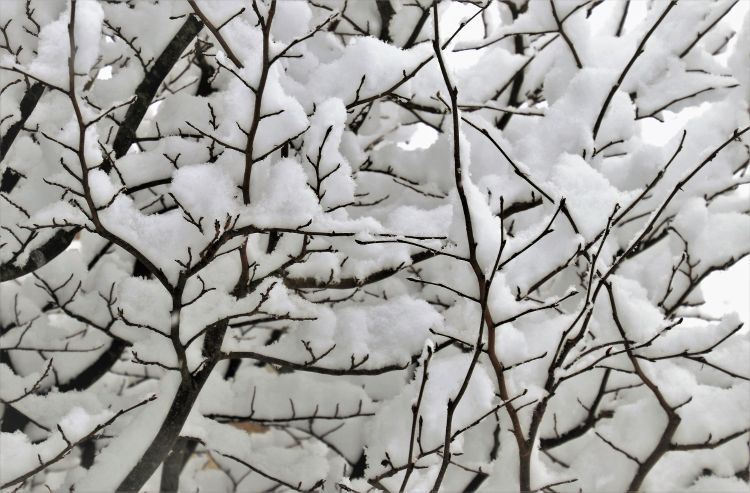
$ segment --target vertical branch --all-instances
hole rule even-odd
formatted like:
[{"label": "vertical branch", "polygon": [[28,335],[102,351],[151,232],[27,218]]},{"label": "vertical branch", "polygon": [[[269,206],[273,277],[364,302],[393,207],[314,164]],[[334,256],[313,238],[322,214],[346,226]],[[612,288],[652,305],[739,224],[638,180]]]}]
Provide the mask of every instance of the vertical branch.
[{"label": "vertical branch", "polygon": [[414,445],[417,425],[420,420],[419,412],[426,384],[429,377],[428,371],[430,361],[433,355],[432,347],[427,348],[428,353],[425,359],[424,364],[421,383],[416,404],[412,404],[412,422],[410,434],[410,438],[408,456],[408,463],[405,475],[398,493],[404,493],[406,486],[415,466],[414,453]]},{"label": "vertical branch", "polygon": [[75,42],[76,0],[71,0],[71,8],[68,30],[69,55],[68,60],[68,96],[74,111],[75,116],[78,127],[78,146],[76,151],[81,168],[81,175],[80,180],[83,190],[83,194],[91,215],[89,218],[97,228],[101,227],[98,218],[98,213],[92,197],[88,177],[89,170],[85,156],[85,149],[86,127],[76,94],[75,75],[75,57],[77,49]]},{"label": "vertical branch", "polygon": [[239,250],[240,260],[240,275],[236,284],[233,290],[233,294],[237,297],[241,297],[248,293],[247,292],[249,287],[249,272],[250,268],[247,253],[247,239],[245,239],[241,245]]},{"label": "vertical branch", "polygon": [[[525,74],[525,66],[518,70],[512,79],[512,84],[508,100],[508,106],[517,106],[520,102],[518,98],[524,82]],[[528,7],[528,1],[520,7],[516,7],[515,3],[511,1],[503,2],[510,10],[513,21]],[[517,34],[513,36],[514,50],[516,55],[523,55],[525,50],[523,36],[523,34]],[[504,130],[513,116],[513,113],[507,112],[496,123],[497,128]],[[502,93],[502,89],[496,96],[499,97]]]},{"label": "vertical branch", "polygon": [[248,132],[245,153],[245,165],[242,188],[243,196],[243,200],[245,204],[250,204],[250,186],[253,162],[254,141],[257,133],[261,117],[261,108],[263,95],[267,81],[268,74],[270,69],[270,58],[269,54],[270,44],[270,33],[276,6],[276,0],[272,0],[267,14],[264,19],[261,15],[254,0],[253,3],[255,9],[258,14],[260,24],[262,29],[262,61],[261,72],[257,89],[256,87],[252,119],[250,128]]},{"label": "vertical branch", "polygon": [[[480,269],[476,258],[476,244],[474,237],[471,214],[465,190],[463,184],[463,170],[460,153],[460,128],[457,98],[457,88],[450,79],[442,55],[439,37],[439,22],[437,1],[433,5],[433,23],[434,33],[433,46],[450,99],[452,112],[454,178],[464,218],[470,262],[475,273],[479,277],[483,278],[483,274]],[[450,446],[451,442],[453,415],[467,388],[479,356],[481,352],[484,327],[484,317],[481,317],[480,324],[474,354],[461,386],[455,397],[448,402],[445,433],[441,467],[432,489],[434,493],[438,491],[443,480],[448,466],[451,460]],[[480,293],[479,300],[482,307],[486,304],[486,294],[483,280],[479,283]]]},{"label": "vertical branch", "polygon": [[376,4],[381,20],[381,27],[379,39],[386,42],[391,42],[390,27],[390,22],[393,17],[395,12],[389,0],[376,0]]},{"label": "vertical branch", "polygon": [[92,196],[88,177],[89,169],[85,154],[86,132],[89,125],[85,122],[76,93],[75,72],[75,60],[76,50],[75,33],[76,11],[76,0],[71,0],[71,11],[68,26],[68,41],[70,53],[68,60],[68,87],[67,94],[72,106],[78,128],[78,144],[75,150],[81,169],[81,176],[79,180],[83,190],[82,196],[89,210],[87,215],[81,206],[80,209],[93,224],[94,228],[99,235],[111,241],[126,250],[144,265],[150,273],[154,275],[168,291],[172,292],[171,285],[165,274],[159,269],[141,252],[126,241],[112,233],[103,225],[98,216],[98,210]]},{"label": "vertical branch", "polygon": [[[270,33],[276,6],[276,0],[272,0],[267,14],[264,19],[257,6],[256,0],[253,0],[253,8],[258,16],[258,20],[262,30],[262,48],[261,73],[255,93],[251,125],[247,135],[247,139],[245,151],[245,165],[243,177],[242,190],[244,204],[249,205],[251,199],[250,190],[252,171],[254,160],[254,143],[261,119],[262,100],[271,64],[270,52]],[[235,291],[238,296],[242,296],[247,293],[249,270],[246,245],[246,241],[240,250],[241,272]]]},{"label": "vertical branch", "polygon": [[[479,328],[473,356],[461,386],[455,397],[448,402],[446,424],[441,466],[432,490],[436,493],[439,489],[451,460],[450,450],[453,415],[466,390],[483,347],[484,326],[488,328],[488,354],[497,378],[500,396],[506,403],[510,400],[502,365],[497,356],[495,349],[495,324],[488,309],[488,297],[491,281],[486,278],[477,258],[477,242],[475,237],[470,208],[464,186],[464,170],[461,162],[460,141],[460,115],[458,105],[458,89],[452,82],[443,58],[439,35],[439,21],[437,1],[433,5],[433,26],[434,30],[433,47],[450,99],[453,143],[454,178],[465,224],[469,256],[468,260],[476,279],[479,296],[478,297],[481,313]],[[509,403],[506,408],[513,424],[516,440],[521,458],[520,479],[522,491],[528,490],[530,485],[530,450],[527,446],[520,421],[513,405]]]},{"label": "vertical branch", "polygon": [[621,14],[615,34],[616,37],[621,37],[627,17],[631,0],[625,0],[623,7],[622,14]]}]

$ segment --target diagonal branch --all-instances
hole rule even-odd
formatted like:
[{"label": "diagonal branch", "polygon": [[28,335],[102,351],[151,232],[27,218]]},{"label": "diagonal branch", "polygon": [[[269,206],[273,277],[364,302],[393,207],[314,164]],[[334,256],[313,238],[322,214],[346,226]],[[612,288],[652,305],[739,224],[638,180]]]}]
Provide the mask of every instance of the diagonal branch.
[{"label": "diagonal branch", "polygon": [[595,141],[608,108],[615,94],[622,84],[626,76],[640,55],[643,53],[645,45],[657,28],[676,4],[678,0],[671,0],[669,4],[661,15],[643,38],[635,52],[626,65],[615,83],[606,97],[595,122],[593,129],[593,140]]}]

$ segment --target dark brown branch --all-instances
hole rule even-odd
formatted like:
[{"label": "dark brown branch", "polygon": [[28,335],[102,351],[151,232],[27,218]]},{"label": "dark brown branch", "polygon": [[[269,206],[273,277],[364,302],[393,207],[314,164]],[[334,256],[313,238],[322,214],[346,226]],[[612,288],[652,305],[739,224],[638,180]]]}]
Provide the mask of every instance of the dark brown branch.
[{"label": "dark brown branch", "polygon": [[[377,282],[391,277],[408,266],[406,265],[397,267],[384,269],[373,273],[363,278],[346,278],[335,281],[323,281],[313,278],[294,278],[288,277],[284,279],[284,284],[288,287],[294,289],[352,289]],[[413,254],[411,258],[411,265],[436,257],[435,253],[428,251]]]},{"label": "dark brown branch", "polygon": [[302,488],[301,482],[296,485],[290,483],[276,477],[270,475],[257,467],[250,464],[244,460],[232,455],[217,451],[222,456],[230,459],[243,465],[252,471],[268,479],[295,491],[313,491],[320,487],[325,479],[321,479],[309,488]]},{"label": "dark brown branch", "polygon": [[222,355],[222,359],[244,358],[253,359],[260,362],[279,367],[294,370],[330,375],[377,375],[390,372],[403,370],[409,367],[410,363],[402,365],[395,364],[391,365],[386,365],[377,368],[363,369],[358,367],[362,362],[353,363],[351,368],[333,368],[310,365],[302,363],[293,362],[279,358],[250,351],[234,351]]},{"label": "dark brown branch", "polygon": [[239,68],[245,68],[241,62],[231,49],[226,41],[221,34],[218,28],[211,23],[210,21],[200,9],[194,0],[187,0],[194,12],[201,20],[204,25],[209,29],[221,46],[229,59]]},{"label": "dark brown branch", "polygon": [[677,103],[694,97],[704,93],[722,89],[730,89],[738,87],[738,83],[726,86],[718,87],[707,87],[693,92],[686,95],[675,98],[669,101],[658,108],[647,114],[638,114],[637,111],[636,120],[648,118],[654,118],[662,122],[662,118],[655,116],[670,107],[672,105]]},{"label": "dark brown branch", "polygon": [[511,166],[516,174],[530,185],[534,189],[548,200],[554,203],[552,197],[543,190],[524,172],[517,165],[504,150],[499,144],[490,134],[488,130],[480,127],[464,117],[461,117],[461,119],[483,135],[491,142],[496,149],[498,149]]},{"label": "dark brown branch", "polygon": [[615,34],[616,37],[621,37],[627,17],[631,0],[625,0],[623,7],[622,13],[619,20]]},{"label": "dark brown branch", "polygon": [[404,49],[408,49],[414,46],[417,39],[430,15],[430,9],[421,7],[417,2],[416,7],[420,8],[422,11],[419,18],[416,23],[413,29],[405,43],[403,47]]},{"label": "dark brown branch", "polygon": [[408,463],[405,474],[398,493],[404,493],[406,487],[409,479],[414,469],[415,464],[414,455],[414,447],[417,425],[420,419],[419,413],[426,384],[429,377],[428,371],[433,352],[432,347],[427,348],[428,353],[423,363],[422,378],[416,404],[412,404],[412,419],[408,455]]},{"label": "dark brown branch", "polygon": [[546,449],[553,448],[585,435],[590,430],[602,419],[610,418],[614,413],[606,411],[597,414],[597,409],[606,392],[606,387],[611,370],[607,369],[605,372],[594,400],[587,410],[587,416],[583,421],[574,427],[558,436],[547,438],[542,438],[540,441],[541,448]]},{"label": "dark brown branch", "polygon": [[78,232],[77,228],[70,229],[60,229],[53,234],[52,238],[31,252],[25,264],[21,266],[17,266],[12,260],[0,265],[0,282],[11,280],[30,273],[44,266],[50,261],[66,250]]},{"label": "dark brown branch", "polygon": [[[488,352],[498,383],[500,397],[506,402],[510,401],[502,365],[497,357],[495,346],[495,325],[488,308],[488,294],[496,269],[492,272],[491,277],[487,279],[477,257],[477,243],[475,237],[471,211],[464,185],[464,168],[461,161],[460,136],[461,131],[460,124],[461,120],[458,103],[458,89],[452,82],[443,58],[439,35],[439,24],[437,3],[433,3],[433,26],[434,36],[432,44],[450,100],[452,131],[452,144],[454,180],[462,211],[469,254],[469,263],[476,279],[481,314],[475,347],[471,361],[463,379],[461,386],[453,398],[449,399],[447,408],[445,436],[443,441],[441,466],[432,488],[433,493],[439,490],[453,455],[450,450],[454,412],[465,393],[482,350],[485,326],[488,332]],[[512,422],[521,460],[520,474],[521,489],[529,489],[528,485],[530,480],[529,469],[530,450],[525,440],[518,415],[513,405],[508,405],[506,409]],[[496,266],[502,252],[500,247]]]},{"label": "dark brown branch", "polygon": [[660,389],[642,369],[635,353],[632,348],[618,314],[614,293],[610,283],[603,282],[608,293],[613,319],[623,341],[627,355],[637,375],[655,397],[667,418],[667,423],[656,445],[646,459],[642,461],[629,456],[638,463],[638,468],[628,487],[628,491],[638,491],[647,475],[665,453],[669,451],[672,445],[672,439],[681,422],[681,418],[673,406],[669,404]]},{"label": "dark brown branch", "polygon": [[714,449],[735,439],[749,432],[750,432],[750,427],[742,430],[735,432],[720,439],[712,441],[712,437],[710,434],[706,441],[701,443],[687,444],[671,444],[670,450],[677,451],[690,451],[697,450]]},{"label": "dark brown branch", "polygon": [[606,97],[595,122],[593,129],[593,140],[595,141],[608,108],[615,94],[622,84],[629,71],[639,56],[643,53],[645,45],[649,39],[668,14],[677,3],[677,0],[671,0],[669,4],[661,15],[643,38],[640,43],[635,52],[626,65]]},{"label": "dark brown branch", "polygon": [[560,34],[569,48],[570,51],[575,61],[576,65],[579,70],[583,68],[580,58],[571,40],[568,35],[565,31],[563,26],[563,22],[559,18],[555,4],[555,0],[549,0],[552,13],[558,28]]},{"label": "dark brown branch", "polygon": [[680,53],[679,57],[684,58],[700,40],[718,24],[739,2],[739,0],[735,0],[726,10],[716,17],[716,19],[703,30],[698,32],[694,40]]},{"label": "dark brown branch", "polygon": [[90,432],[82,438],[73,443],[67,441],[67,446],[55,456],[28,472],[16,478],[10,480],[1,485],[0,488],[4,489],[23,482],[57,462],[63,458],[75,447],[95,437],[105,428],[113,423],[123,415],[148,403],[156,399],[156,395],[152,395],[146,399],[128,408],[119,411],[111,418],[105,422],[97,426]]},{"label": "dark brown branch", "polygon": [[[179,58],[181,53],[202,28],[202,23],[190,15],[187,20],[152,67],[136,90],[136,100],[131,104],[115,139],[114,148],[116,157],[120,157],[125,154],[134,141],[137,128],[159,87],[169,71]],[[61,229],[46,243],[32,251],[26,264],[22,266],[17,266],[10,261],[0,266],[0,281],[14,279],[40,268],[56,257],[66,249],[78,232],[78,228],[65,230]]]},{"label": "dark brown branch", "polygon": [[[272,0],[266,18],[264,18],[258,13],[259,19],[262,29],[262,48],[261,71],[257,88],[256,88],[253,106],[253,111],[250,129],[248,130],[246,146],[244,151],[245,155],[244,172],[243,177],[242,188],[243,200],[246,205],[250,203],[250,191],[252,168],[255,161],[253,155],[254,151],[255,139],[260,123],[262,117],[261,112],[262,101],[271,64],[270,55],[270,45],[271,41],[270,34],[272,24],[275,13],[276,4],[276,0]],[[257,8],[254,1],[252,7]]]}]

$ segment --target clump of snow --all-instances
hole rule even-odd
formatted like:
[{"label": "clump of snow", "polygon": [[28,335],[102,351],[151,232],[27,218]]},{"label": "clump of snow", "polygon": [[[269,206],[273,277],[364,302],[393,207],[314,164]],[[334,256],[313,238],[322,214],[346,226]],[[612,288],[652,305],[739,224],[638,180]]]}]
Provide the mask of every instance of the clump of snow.
[{"label": "clump of snow", "polygon": [[[328,63],[321,64],[309,74],[304,86],[295,89],[295,94],[301,101],[319,102],[332,97],[342,98],[347,105],[355,100],[359,88],[359,98],[368,97],[386,90],[402,78],[404,70],[410,72],[431,55],[431,48],[422,44],[408,50],[403,50],[372,37],[356,37],[344,48],[340,57]],[[408,83],[400,90],[407,91]]]},{"label": "clump of snow", "polygon": [[613,287],[613,292],[616,302],[616,307],[620,322],[622,323],[630,340],[644,342],[653,336],[666,324],[662,313],[648,298],[648,294],[645,288],[637,282],[616,275],[610,277]]},{"label": "clump of snow", "polygon": [[[310,349],[317,355],[321,355],[336,345],[328,354],[314,365],[329,368],[350,368],[353,364],[362,369],[377,368],[387,365],[406,365],[421,348],[428,337],[430,328],[440,329],[443,319],[428,303],[405,296],[401,296],[382,303],[372,305],[343,307],[335,310],[320,307],[315,320],[301,323],[282,337],[278,343],[263,349],[263,353],[303,364],[310,361],[310,355],[302,341],[309,341]],[[233,344],[227,339],[224,344],[224,350],[234,350]],[[237,350],[242,350],[242,343],[238,343]]]},{"label": "clump of snow", "polygon": [[88,180],[92,198],[94,202],[97,206],[102,206],[107,204],[118,191],[106,173],[99,169],[89,171],[88,176]]},{"label": "clump of snow", "polygon": [[443,236],[446,232],[447,227],[451,222],[453,213],[453,208],[447,204],[430,210],[426,210],[408,205],[399,206],[389,212],[384,224],[388,230],[393,232],[413,235],[436,236]]},{"label": "clump of snow", "polygon": [[[382,405],[368,427],[367,453],[368,461],[367,475],[375,475],[388,469],[381,461],[388,455],[395,466],[400,466],[408,462],[408,456],[411,421],[411,406],[416,403],[422,380],[422,370],[417,373],[414,379],[399,395]],[[419,411],[424,423],[421,429],[421,444],[425,452],[441,445],[445,436],[446,418],[445,410],[449,399],[454,399],[468,368],[471,355],[454,355],[447,357],[433,357],[428,370],[428,378]],[[483,367],[477,366],[465,392],[455,411],[451,427],[454,432],[468,425],[480,417],[491,408],[495,399],[492,382]],[[453,441],[451,448],[455,454],[462,451],[464,445],[463,437],[459,437]],[[427,463],[436,463],[435,457]]]},{"label": "clump of snow", "polygon": [[[227,214],[234,215],[239,207],[238,197],[239,193],[237,186],[226,172],[221,167],[210,164],[200,164],[196,165],[184,166],[174,172],[170,188],[179,202],[196,219],[205,218],[207,227],[211,228],[215,220],[224,221]],[[208,189],[212,193],[205,193]]]},{"label": "clump of snow", "polygon": [[684,491],[691,493],[698,493],[719,492],[719,491],[727,493],[746,493],[748,485],[747,482],[735,477],[731,478],[712,476],[701,476],[688,488]]},{"label": "clump of snow", "polygon": [[290,157],[273,163],[266,161],[254,165],[253,174],[251,201],[248,216],[254,225],[261,227],[282,227],[297,228],[310,222],[320,211],[318,200],[313,191],[308,187],[307,178],[301,165]]},{"label": "clump of snow", "polygon": [[558,195],[565,198],[567,206],[582,235],[589,241],[605,228],[608,218],[613,212],[616,204],[624,204],[629,196],[620,192],[600,173],[585,162],[579,155],[564,154],[554,167],[549,181],[555,186]]},{"label": "clump of snow", "polygon": [[[704,200],[700,198],[693,198],[685,203],[675,218],[673,225],[688,243],[688,253],[695,258],[700,258],[703,265],[720,265],[732,258],[737,258],[745,253],[750,242],[750,218],[745,214],[736,212],[714,213],[707,208]],[[716,241],[716,238],[724,238],[724,241]]]},{"label": "clump of snow", "polygon": [[86,410],[80,407],[75,407],[60,420],[59,424],[64,433],[66,438],[72,442],[78,441],[88,435],[91,431],[111,417],[113,413],[106,410],[94,415],[89,414]]},{"label": "clump of snow", "polygon": [[144,453],[155,437],[163,422],[170,408],[179,384],[179,375],[175,372],[169,372],[160,380],[158,398],[152,402],[145,404],[141,409],[133,411],[135,414],[128,426],[97,455],[93,466],[89,469],[87,474],[76,483],[76,490],[82,491],[107,490],[114,490],[141,458]]},{"label": "clump of snow", "polygon": [[[70,8],[55,21],[42,26],[39,35],[39,45],[37,49],[37,56],[29,67],[30,72],[41,79],[57,86],[68,87],[68,59],[70,54],[68,39],[68,26],[70,14]],[[92,0],[80,0],[76,5],[75,40],[76,44],[75,63],[76,74],[87,73],[98,59],[102,24],[104,17],[104,12],[100,4]]]}]

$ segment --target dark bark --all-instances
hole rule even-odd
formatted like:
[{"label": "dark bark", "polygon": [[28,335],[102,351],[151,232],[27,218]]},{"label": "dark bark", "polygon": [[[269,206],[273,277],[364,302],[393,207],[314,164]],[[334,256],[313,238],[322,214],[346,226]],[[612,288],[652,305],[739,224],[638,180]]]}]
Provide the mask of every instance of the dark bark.
[{"label": "dark bark", "polygon": [[210,368],[205,368],[196,378],[181,382],[173,401],[161,427],[144,454],[133,469],[126,476],[115,490],[119,492],[137,492],[153,474],[174,447],[180,432],[209,374],[215,363],[212,363]]},{"label": "dark bark", "polygon": [[540,439],[540,448],[547,449],[556,447],[585,435],[589,430],[593,429],[599,420],[613,417],[612,411],[605,411],[601,413],[596,412],[604,396],[609,378],[611,373],[611,369],[606,369],[601,381],[596,395],[593,401],[589,406],[587,415],[581,423],[560,435],[553,437]]},{"label": "dark bark", "polygon": [[162,469],[161,484],[160,492],[164,493],[176,493],[179,489],[179,477],[185,465],[197,446],[197,441],[184,437],[179,437],[176,442],[175,445],[165,461]]},{"label": "dark bark", "polygon": [[464,489],[464,493],[469,493],[478,491],[479,488],[489,476],[487,473],[480,472],[482,473],[477,473],[474,477]]},{"label": "dark bark", "polygon": [[389,28],[390,21],[395,13],[389,0],[377,0],[376,4],[381,18],[381,29],[379,38],[385,42],[392,42]]},{"label": "dark bark", "polygon": [[[363,278],[344,278],[339,280],[328,282],[322,282],[314,278],[292,278],[288,277],[284,279],[284,284],[288,287],[294,289],[352,289],[383,280],[392,276],[402,270],[405,266],[384,269],[373,273]],[[422,251],[411,256],[411,265],[436,257],[438,255],[430,251]]]},{"label": "dark bark", "polygon": [[408,49],[414,46],[417,38],[421,32],[425,24],[429,17],[430,13],[429,8],[424,8],[412,32],[407,40],[404,45],[404,49]]},{"label": "dark bark", "polygon": [[[5,169],[5,170],[0,178],[0,192],[6,193],[10,193],[20,179],[22,175],[13,169],[9,167]],[[0,142],[5,144],[5,141]]]},{"label": "dark bark", "polygon": [[358,460],[353,466],[350,476],[353,479],[360,478],[364,477],[365,470],[367,466],[367,459],[365,451],[363,450]]},{"label": "dark bark", "polygon": [[207,62],[204,52],[200,49],[196,49],[196,63],[202,72],[198,83],[198,87],[195,95],[204,97],[208,96],[215,91],[211,84],[211,80],[213,79],[216,69]]},{"label": "dark bark", "polygon": [[10,405],[6,405],[0,423],[0,432],[8,433],[12,433],[16,431],[22,431],[29,422],[29,419],[23,414]]},{"label": "dark bark", "polygon": [[[525,70],[521,70],[514,77],[508,101],[508,106],[517,106],[520,104],[519,97],[524,81]],[[508,2],[504,4],[510,9],[512,20],[515,21],[520,14],[526,11],[528,3],[523,4],[521,8],[517,8],[513,2]],[[518,34],[513,37],[514,48],[514,52],[519,55],[523,55],[525,50],[523,35]],[[504,113],[496,124],[497,128],[504,130],[512,117],[514,113]]]},{"label": "dark bark", "polygon": [[[131,146],[136,136],[136,131],[144,115],[161,84],[179,58],[183,51],[197,35],[203,25],[197,18],[191,15],[185,22],[156,61],[136,90],[136,100],[130,105],[124,120],[117,133],[113,147],[117,158],[123,156]],[[14,279],[37,270],[55,258],[67,248],[74,238],[79,228],[68,230],[60,230],[46,243],[32,252],[29,257],[29,261],[22,267],[17,266],[11,261],[5,264],[0,265],[0,282]],[[5,174],[2,186],[5,187]],[[4,143],[7,137],[3,137]]]},{"label": "dark bark", "polygon": [[11,260],[4,264],[0,265],[0,282],[11,280],[33,272],[42,267],[66,250],[76,235],[78,228],[60,229],[53,235],[51,239],[38,248],[31,252],[27,261],[23,266],[18,266]]},{"label": "dark bark", "polygon": [[[29,87],[20,103],[20,119],[8,128],[7,133],[0,138],[0,161],[3,160],[15,139],[31,114],[44,93],[45,87],[40,83],[35,83]],[[13,188],[18,179],[18,175],[15,173],[15,181],[11,178],[6,177],[9,168],[3,175],[2,181],[0,184],[0,190],[8,194]]]},{"label": "dark bark", "polygon": [[179,437],[180,432],[203,386],[210,375],[219,359],[222,341],[227,328],[227,321],[213,325],[205,334],[203,355],[207,357],[203,368],[194,375],[187,373],[188,377],[183,377],[167,414],[158,432],[138,462],[117,487],[115,491],[135,492],[139,491],[173,449]]},{"label": "dark bark", "polygon": [[129,107],[122,124],[118,130],[113,146],[116,158],[125,155],[135,139],[137,129],[161,84],[183,52],[203,27],[203,23],[194,15],[190,15],[166,48],[155,62],[135,91],[136,99]]},{"label": "dark bark", "polygon": [[127,346],[125,342],[119,339],[113,339],[109,348],[95,361],[83,371],[71,380],[59,386],[59,392],[76,391],[81,391],[87,389],[108,372],[111,368],[118,360]]},{"label": "dark bark", "polygon": [[[453,415],[465,392],[474,369],[482,352],[485,324],[487,328],[487,347],[492,348],[487,352],[497,380],[499,397],[505,402],[510,402],[510,398],[503,368],[495,351],[495,333],[496,325],[488,308],[488,293],[500,261],[501,247],[490,276],[486,277],[477,257],[477,245],[467,193],[464,188],[463,175],[464,171],[461,164],[460,117],[458,102],[458,88],[452,82],[443,58],[439,37],[439,27],[437,3],[433,3],[433,22],[434,30],[433,47],[450,100],[453,144],[452,148],[453,156],[454,180],[464,219],[466,237],[469,247],[468,263],[471,267],[476,281],[481,317],[473,356],[461,386],[453,398],[448,401],[446,420],[446,431],[443,445],[441,466],[431,491],[438,493],[451,459],[450,443]],[[505,407],[511,421],[520,457],[520,483],[522,492],[528,490],[530,475],[529,459],[532,451],[524,439],[522,426],[516,410],[512,404]]]},{"label": "dark bark", "polygon": [[224,377],[227,380],[234,378],[238,369],[239,369],[241,363],[241,359],[235,358],[230,359]]},{"label": "dark bark", "polygon": [[89,469],[93,465],[95,458],[97,450],[96,449],[96,442],[93,440],[82,443],[80,446],[81,453],[80,458],[80,465],[85,469]]}]

